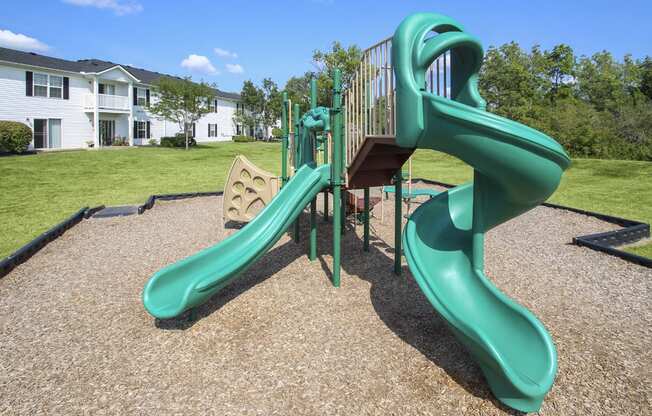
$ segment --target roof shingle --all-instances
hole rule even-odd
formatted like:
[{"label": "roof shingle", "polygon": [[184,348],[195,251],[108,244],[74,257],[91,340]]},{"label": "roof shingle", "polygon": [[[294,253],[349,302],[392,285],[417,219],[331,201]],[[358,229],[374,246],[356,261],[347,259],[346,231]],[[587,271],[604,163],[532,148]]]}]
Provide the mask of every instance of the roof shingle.
[{"label": "roof shingle", "polygon": [[[130,66],[97,59],[85,59],[73,61],[41,55],[33,52],[26,52],[0,47],[0,61],[10,62],[39,67],[77,73],[86,72],[92,73],[96,72],[100,72],[113,67],[119,65],[145,84],[151,84],[163,76],[172,76],[169,75]],[[238,93],[227,92],[216,89],[216,93],[219,97],[237,100],[241,98]]]}]

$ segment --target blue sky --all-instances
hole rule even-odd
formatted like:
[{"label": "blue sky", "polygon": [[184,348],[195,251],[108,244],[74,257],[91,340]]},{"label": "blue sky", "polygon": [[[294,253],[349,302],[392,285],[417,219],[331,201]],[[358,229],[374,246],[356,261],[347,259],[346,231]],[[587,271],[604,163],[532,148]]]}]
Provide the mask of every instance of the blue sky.
[{"label": "blue sky", "polygon": [[528,48],[537,43],[546,48],[559,43],[569,43],[578,54],[590,54],[605,49],[611,51],[620,59],[626,52],[638,57],[652,54],[652,1],[555,0],[541,1],[415,1],[294,0],[290,1],[214,1],[192,0],[181,1],[127,0],[4,0],[0,12],[0,46],[21,48],[67,59],[98,58],[177,75],[187,75],[217,83],[220,89],[239,92],[243,80],[271,77],[282,86],[289,77],[312,68],[310,58],[314,49],[326,49],[333,40],[365,47],[393,33],[402,18],[415,11],[432,11],[450,15],[465,25],[466,29],[480,38],[486,47],[514,40]]}]

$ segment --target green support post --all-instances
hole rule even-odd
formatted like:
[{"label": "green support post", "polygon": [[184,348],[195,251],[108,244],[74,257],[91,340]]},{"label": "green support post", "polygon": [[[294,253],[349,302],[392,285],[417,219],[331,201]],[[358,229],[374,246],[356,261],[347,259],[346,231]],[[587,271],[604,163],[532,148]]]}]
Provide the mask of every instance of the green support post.
[{"label": "green support post", "polygon": [[364,251],[369,251],[369,235],[370,229],[369,225],[370,219],[370,191],[368,187],[364,189],[364,210],[363,217],[364,221],[363,230],[364,230],[363,234],[363,247]]},{"label": "green support post", "polygon": [[394,271],[396,275],[401,275],[401,266],[402,252],[401,241],[402,219],[402,167],[398,169],[398,170],[395,176],[395,252]]},{"label": "green support post", "polygon": [[333,142],[334,154],[332,166],[333,170],[332,177],[333,191],[334,195],[333,202],[333,273],[333,286],[340,287],[341,245],[342,211],[344,207],[341,203],[342,171],[343,167],[342,163],[343,159],[342,144],[342,119],[341,96],[341,73],[339,69],[335,69],[333,80],[333,112],[335,116],[333,123]]},{"label": "green support post", "polygon": [[282,112],[281,122],[282,126],[282,166],[281,177],[282,181],[281,184],[282,186],[286,184],[288,180],[287,152],[288,150],[289,129],[288,110],[288,97],[287,92],[283,92],[282,99],[283,99]]},{"label": "green support post", "polygon": [[[300,125],[300,105],[295,103],[293,108],[294,140],[294,150],[295,170],[299,170],[299,164],[300,147],[298,139],[300,137],[300,133],[299,129]],[[295,243],[299,243],[300,237],[300,218],[301,214],[300,213],[294,224],[294,236],[293,236]]]},{"label": "green support post", "polygon": [[[326,189],[323,194],[324,198],[324,222],[328,222],[329,212],[329,191],[330,190]],[[324,151],[323,156],[324,164],[329,164],[329,159],[328,134],[324,138],[323,145]]]},{"label": "green support post", "polygon": [[[317,255],[317,223],[316,218],[317,204],[316,195],[310,203],[310,246],[309,259],[312,261],[316,259]],[[315,109],[317,106],[317,81],[313,78],[311,81],[311,109]],[[313,132],[311,142],[312,152],[316,152],[316,136]]]}]

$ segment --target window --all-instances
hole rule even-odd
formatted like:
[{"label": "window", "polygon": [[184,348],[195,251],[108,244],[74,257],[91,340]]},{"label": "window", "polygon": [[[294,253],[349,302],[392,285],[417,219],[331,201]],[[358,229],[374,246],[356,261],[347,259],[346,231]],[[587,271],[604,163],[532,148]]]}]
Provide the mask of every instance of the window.
[{"label": "window", "polygon": [[34,73],[33,82],[33,95],[35,96],[44,97],[48,97],[48,75],[38,73]]},{"label": "window", "polygon": [[99,86],[99,94],[113,95],[117,94],[115,92],[115,85],[109,84],[104,84],[100,83]]},{"label": "window", "polygon": [[210,112],[217,113],[217,109],[218,103],[217,99],[213,99],[215,100],[211,100],[211,102],[209,105]]},{"label": "window", "polygon": [[50,98],[62,98],[63,94],[63,77],[59,76],[51,75],[49,77],[50,84],[49,93]]},{"label": "window", "polygon": [[137,88],[137,105],[142,106],[146,106],[147,104],[147,90],[143,88]]},{"label": "window", "polygon": [[208,137],[217,137],[217,124],[210,124],[209,122],[208,127]]},{"label": "window", "polygon": [[148,138],[147,126],[147,122],[145,121],[134,121],[134,138],[137,139],[143,139]]}]

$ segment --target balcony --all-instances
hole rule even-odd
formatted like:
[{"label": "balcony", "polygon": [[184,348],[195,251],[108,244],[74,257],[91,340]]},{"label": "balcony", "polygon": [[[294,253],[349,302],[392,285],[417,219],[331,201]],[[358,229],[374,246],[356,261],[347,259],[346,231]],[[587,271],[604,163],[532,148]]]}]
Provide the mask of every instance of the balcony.
[{"label": "balcony", "polygon": [[[119,112],[130,112],[130,105],[128,97],[119,95],[98,94],[98,111]],[[86,111],[94,111],[95,105],[95,97],[92,93],[85,96],[84,106]]]}]

